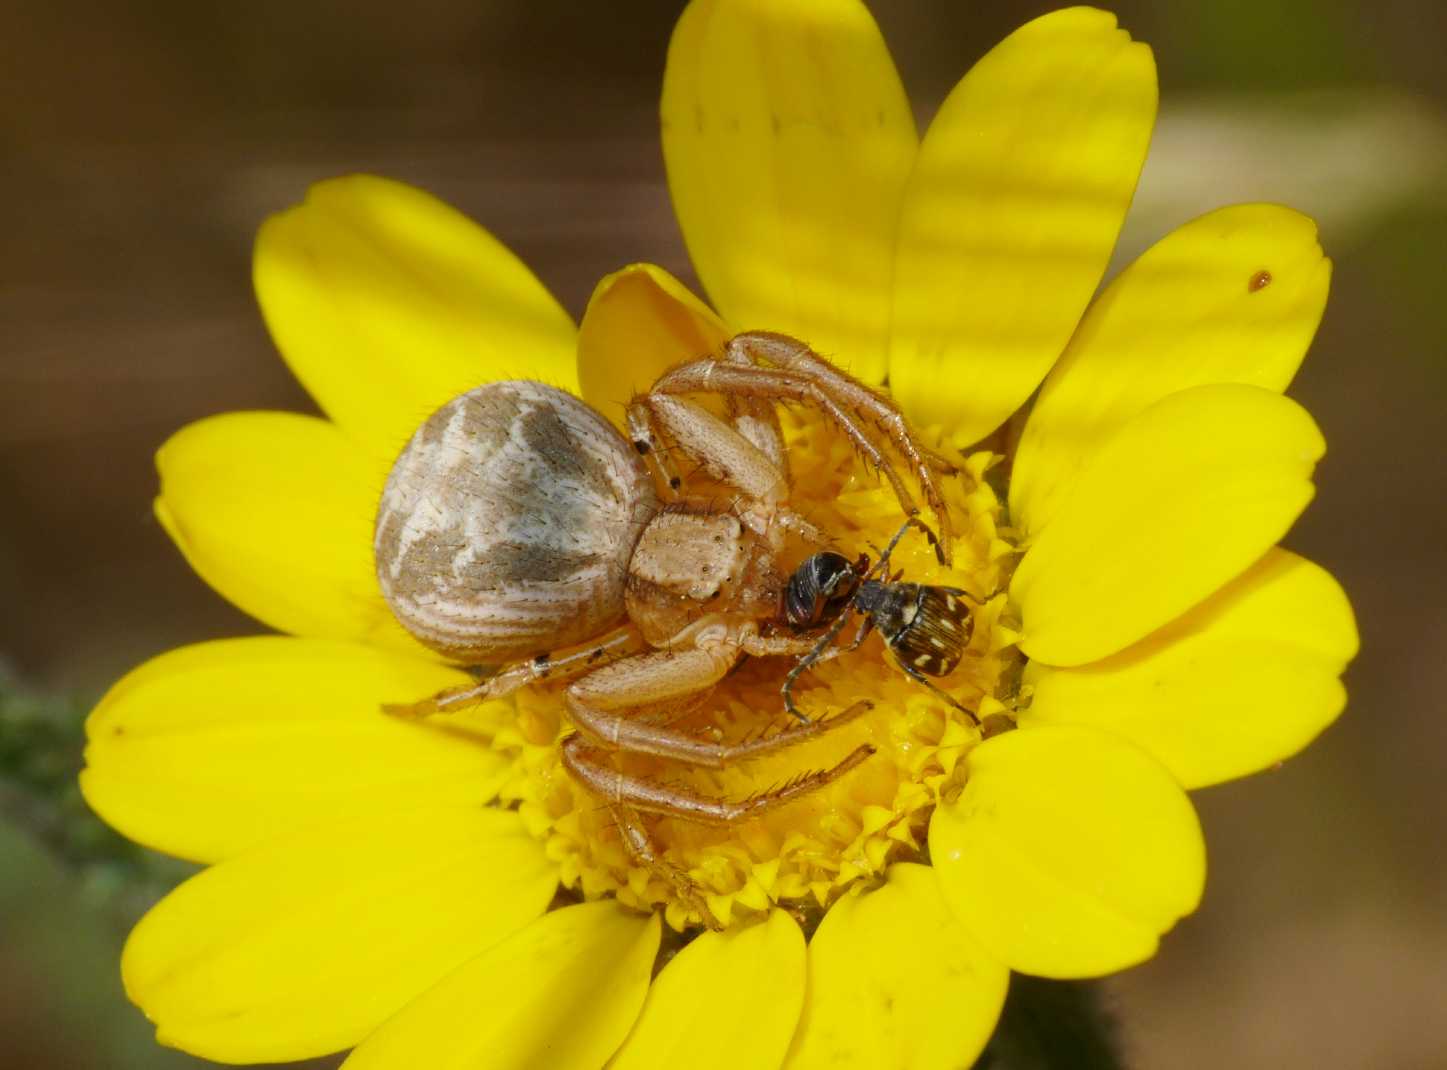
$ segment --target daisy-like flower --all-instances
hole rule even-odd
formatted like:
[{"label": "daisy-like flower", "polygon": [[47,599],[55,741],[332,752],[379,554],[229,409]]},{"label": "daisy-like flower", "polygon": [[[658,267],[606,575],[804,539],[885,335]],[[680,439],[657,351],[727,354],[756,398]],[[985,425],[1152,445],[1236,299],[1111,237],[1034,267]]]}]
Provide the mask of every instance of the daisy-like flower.
[{"label": "daisy-like flower", "polygon": [[[636,264],[601,282],[578,330],[536,279],[488,234],[423,192],[373,177],[335,179],[265,225],[256,244],[255,287],[277,347],[327,416],[237,412],[192,424],[161,448],[158,517],[202,578],[281,635],[205,643],[164,654],[117,683],[92,716],[83,791],[95,810],[136,841],[209,865],[140,921],[122,958],[126,986],[166,1043],[224,1062],[290,1060],[355,1047],[347,1067],[956,1067],[973,1060],[994,1028],[1011,969],[1051,977],[1093,977],[1142,961],[1202,893],[1205,848],[1185,791],[1267,768],[1306,746],[1343,708],[1340,672],[1357,650],[1351,608],[1327,572],[1276,545],[1309,499],[1324,440],[1303,408],[1283,396],[1322,315],[1330,273],[1309,220],[1281,206],[1225,207],[1170,233],[1094,298],[1143,163],[1157,102],[1153,59],[1103,12],[1077,7],[1034,20],[993,49],[952,91],[922,141],[877,27],[853,0],[693,0],[673,35],[662,98],[663,140],[671,187],[688,248],[717,314],[659,268]],[[704,893],[701,905],[629,858],[607,816],[560,768],[557,743],[569,731],[557,687],[539,687],[452,717],[410,724],[380,711],[468,681],[399,627],[380,596],[371,554],[375,504],[392,459],[427,414],[460,392],[496,378],[537,378],[577,392],[611,418],[666,365],[711,351],[742,329],[786,331],[893,395],[912,421],[964,455],[945,493],[958,529],[951,569],[908,538],[893,558],[909,579],[964,588],[979,605],[967,659],[942,684],[986,729],[901,674],[877,640],[810,673],[800,701],[821,713],[869,697],[873,712],[809,744],[727,769],[643,768],[722,797],[743,797],[871,742],[875,756],[822,791],[733,830],[658,819],[653,834]],[[890,536],[900,511],[834,432],[803,414],[787,423],[796,504],[851,552]],[[780,665],[762,659],[729,676],[689,726],[731,739],[778,723]]]}]

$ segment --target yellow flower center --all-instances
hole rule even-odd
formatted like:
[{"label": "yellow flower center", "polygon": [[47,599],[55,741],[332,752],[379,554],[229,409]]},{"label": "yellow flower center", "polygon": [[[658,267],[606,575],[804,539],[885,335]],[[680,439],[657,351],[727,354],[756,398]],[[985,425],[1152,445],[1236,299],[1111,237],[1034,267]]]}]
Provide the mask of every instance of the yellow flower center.
[{"label": "yellow flower center", "polygon": [[[560,865],[564,885],[587,900],[609,895],[638,909],[661,910],[673,928],[746,923],[778,902],[808,918],[821,912],[852,882],[880,874],[892,862],[920,856],[933,806],[963,786],[962,756],[982,738],[972,719],[899,670],[876,631],[859,649],[815,666],[800,678],[795,694],[802,710],[817,720],[863,699],[873,701],[872,711],[813,740],[716,771],[630,753],[616,756],[621,770],[723,799],[744,799],[777,786],[804,772],[831,767],[862,743],[874,745],[870,759],[826,787],[736,827],[711,827],[675,818],[643,815],[666,863],[688,874],[700,894],[691,903],[670,880],[631,858],[607,809],[573,780],[561,764],[558,743],[572,731],[563,710],[561,686],[536,687],[481,712],[479,728],[512,763],[513,774],[500,793]],[[953,567],[940,566],[923,534],[908,532],[892,554],[889,569],[907,581],[961,588],[977,602],[971,642],[957,670],[935,682],[990,727],[1008,713],[1020,672],[1003,589],[1016,550],[999,526],[1001,502],[985,475],[998,457],[981,451],[964,459],[958,476],[944,479],[944,493],[957,528]],[[903,521],[894,493],[863,471],[844,438],[819,424],[786,422],[796,508],[832,536],[840,553],[876,557]],[[676,727],[703,737],[733,742],[786,728],[792,723],[781,702],[780,684],[793,659],[747,659]]]}]

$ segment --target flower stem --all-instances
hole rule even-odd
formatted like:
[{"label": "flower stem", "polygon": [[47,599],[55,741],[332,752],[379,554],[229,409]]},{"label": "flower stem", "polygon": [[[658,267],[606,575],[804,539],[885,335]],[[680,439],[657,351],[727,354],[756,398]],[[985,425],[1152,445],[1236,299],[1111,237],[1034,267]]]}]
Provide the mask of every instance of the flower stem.
[{"label": "flower stem", "polygon": [[93,814],[80,794],[76,778],[83,764],[85,716],[93,703],[77,695],[47,695],[25,686],[7,667],[0,663],[0,817],[27,833],[78,874],[87,890],[105,904],[129,913],[143,907],[162,889],[175,883],[188,869],[124,839]]},{"label": "flower stem", "polygon": [[1123,1070],[1125,1064],[1118,1052],[1116,1023],[1104,1006],[1102,985],[1095,982],[1069,982],[1055,981],[1013,974],[1004,1011],[995,1033],[980,1060],[975,1065],[975,1070]]}]

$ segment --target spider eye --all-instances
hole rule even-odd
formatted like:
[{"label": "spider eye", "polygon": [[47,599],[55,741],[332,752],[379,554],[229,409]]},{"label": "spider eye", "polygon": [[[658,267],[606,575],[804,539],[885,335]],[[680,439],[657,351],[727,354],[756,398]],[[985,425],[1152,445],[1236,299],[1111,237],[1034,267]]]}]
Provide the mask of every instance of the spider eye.
[{"label": "spider eye", "polygon": [[808,629],[836,616],[845,608],[858,583],[858,575],[852,563],[840,554],[825,551],[813,555],[804,561],[790,577],[784,596],[784,612],[786,621],[795,629]]}]

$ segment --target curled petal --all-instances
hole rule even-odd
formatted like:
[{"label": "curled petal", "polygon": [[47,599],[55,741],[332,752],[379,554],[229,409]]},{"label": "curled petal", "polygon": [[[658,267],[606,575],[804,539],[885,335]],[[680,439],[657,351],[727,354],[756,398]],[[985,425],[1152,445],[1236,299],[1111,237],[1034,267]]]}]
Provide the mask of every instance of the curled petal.
[{"label": "curled petal", "polygon": [[1021,972],[1056,978],[1089,977],[1117,971],[1152,956],[1161,935],[1197,906],[1204,886],[1205,852],[1199,824],[1188,799],[1166,769],[1128,742],[1100,731],[1070,725],[1012,731],[985,741],[969,754],[969,780],[959,800],[937,808],[928,831],[931,856],[951,909],[994,958]]},{"label": "curled petal", "polygon": [[1131,41],[1110,13],[1078,6],[1046,15],[1027,24],[989,52],[956,86],[930,125],[905,194],[893,286],[895,296],[889,370],[892,391],[917,423],[942,425],[960,446],[976,441],[1001,424],[1030,395],[1066,345],[1107,265],[1146,155],[1157,106],[1155,67],[1148,47]]},{"label": "curled petal", "polygon": [[730,331],[712,311],[669,273],[651,264],[635,264],[608,275],[596,286],[580,325],[578,343],[578,378],[583,399],[622,428],[625,406],[634,394],[646,391],[671,366],[720,351]]}]

